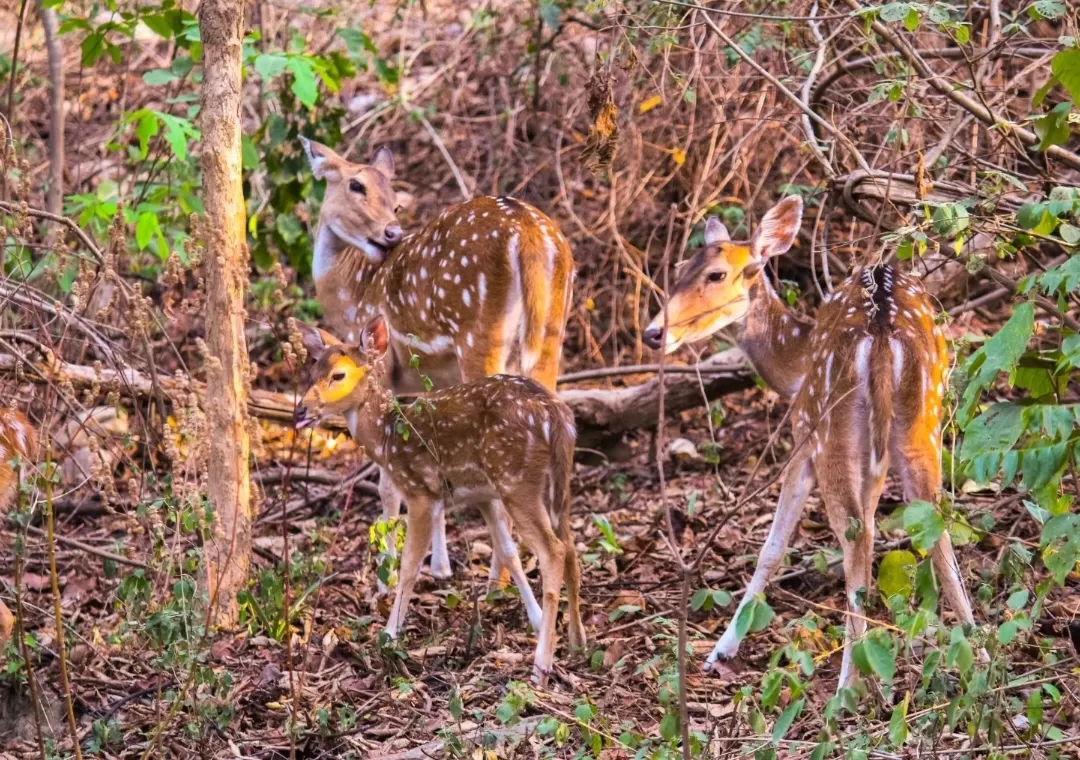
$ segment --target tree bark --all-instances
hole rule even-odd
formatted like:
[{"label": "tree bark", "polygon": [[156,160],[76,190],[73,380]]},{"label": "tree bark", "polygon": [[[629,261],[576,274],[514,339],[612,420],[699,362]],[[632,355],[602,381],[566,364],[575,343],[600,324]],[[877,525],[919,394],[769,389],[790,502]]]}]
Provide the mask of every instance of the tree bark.
[{"label": "tree bark", "polygon": [[207,347],[207,393],[205,407],[209,433],[208,496],[214,511],[212,533],[203,553],[202,578],[209,597],[208,624],[224,627],[234,626],[238,616],[236,594],[246,581],[250,561],[252,512],[249,464],[251,449],[247,426],[247,392],[250,367],[244,331],[244,301],[247,267],[245,211],[241,170],[241,76],[244,5],[242,0],[203,0],[199,22],[204,51],[201,110],[203,190],[206,219]]},{"label": "tree bark", "polygon": [[[49,185],[46,198],[46,208],[51,214],[59,215],[63,214],[65,114],[64,108],[65,88],[63,49],[58,33],[58,18],[54,9],[42,7],[39,1],[39,14],[45,37],[49,69],[49,77],[51,86],[49,142]],[[55,235],[56,225],[50,225],[48,237],[50,244]]]}]

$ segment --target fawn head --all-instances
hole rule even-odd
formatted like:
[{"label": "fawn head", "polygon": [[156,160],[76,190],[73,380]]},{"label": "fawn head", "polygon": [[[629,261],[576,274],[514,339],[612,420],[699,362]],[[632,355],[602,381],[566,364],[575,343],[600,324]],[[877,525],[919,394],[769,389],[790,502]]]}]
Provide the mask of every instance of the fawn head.
[{"label": "fawn head", "polygon": [[345,413],[364,404],[373,388],[379,386],[379,363],[386,352],[388,344],[388,331],[382,315],[373,318],[362,331],[360,347],[343,343],[325,331],[306,326],[301,328],[305,345],[317,359],[312,372],[312,381],[296,411],[296,425],[298,429],[313,425],[326,416]]},{"label": "fawn head", "polygon": [[784,199],[765,214],[751,240],[747,242],[732,242],[725,226],[715,217],[708,217],[705,233],[705,247],[686,263],[669,295],[666,314],[668,320],[665,340],[664,311],[660,312],[645,330],[643,340],[652,348],[670,353],[683,344],[703,339],[744,318],[750,306],[750,291],[759,278],[768,258],[786,253],[794,243],[802,218],[802,200],[796,195]]},{"label": "fawn head", "polygon": [[381,263],[388,251],[402,239],[402,230],[397,218],[397,199],[391,183],[394,173],[394,162],[390,149],[384,146],[377,150],[370,164],[355,164],[346,160],[325,145],[301,136],[300,139],[315,177],[328,181],[320,214],[320,222],[342,241],[361,250],[374,263]]}]

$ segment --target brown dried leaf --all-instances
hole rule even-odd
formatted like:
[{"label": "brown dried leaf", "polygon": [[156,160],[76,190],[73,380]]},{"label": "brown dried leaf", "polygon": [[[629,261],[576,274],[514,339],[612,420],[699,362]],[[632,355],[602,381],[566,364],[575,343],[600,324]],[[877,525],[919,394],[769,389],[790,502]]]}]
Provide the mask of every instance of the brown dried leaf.
[{"label": "brown dried leaf", "polygon": [[617,113],[612,94],[612,84],[610,76],[598,70],[586,85],[587,100],[592,120],[590,131],[582,156],[583,163],[588,171],[595,173],[612,165],[618,145],[619,129],[616,119]]}]

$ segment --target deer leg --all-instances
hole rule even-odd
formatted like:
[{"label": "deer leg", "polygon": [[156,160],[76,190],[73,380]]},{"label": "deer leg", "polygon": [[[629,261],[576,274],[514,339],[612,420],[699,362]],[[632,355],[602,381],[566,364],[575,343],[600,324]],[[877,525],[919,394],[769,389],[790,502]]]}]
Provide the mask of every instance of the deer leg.
[{"label": "deer leg", "polygon": [[737,611],[707,660],[705,670],[718,660],[733,658],[737,653],[740,641],[735,625],[739,613],[751,600],[764,591],[769,581],[781,563],[799,522],[806,499],[813,482],[810,454],[805,446],[790,464],[786,472],[772,526],[759,556],[756,569],[745,591]]},{"label": "deer leg", "polygon": [[580,565],[573,539],[567,526],[566,530],[562,531],[562,540],[566,551],[564,572],[567,591],[567,604],[569,641],[572,648],[581,650],[586,646],[587,639],[580,611]]},{"label": "deer leg", "polygon": [[431,549],[431,563],[430,567],[432,576],[437,579],[444,580],[452,578],[453,573],[448,553],[448,548],[446,534],[446,521],[445,510],[442,502],[438,502],[433,513],[433,527]]},{"label": "deer leg", "polygon": [[[867,493],[875,488],[872,484],[866,489],[852,466],[850,454],[844,450],[815,463],[823,500],[831,528],[839,541],[843,555],[847,601],[846,630],[843,656],[838,688],[851,687],[857,678],[852,659],[852,645],[866,634],[866,621],[864,611],[865,595],[869,589],[873,555],[873,538],[874,532],[872,511],[861,501]],[[862,525],[852,524],[857,519]],[[871,511],[869,523],[865,520]]]},{"label": "deer leg", "polygon": [[518,589],[525,607],[529,621],[534,630],[539,633],[542,629],[542,610],[534,595],[527,577],[520,562],[518,547],[510,532],[509,521],[501,502],[496,500],[480,505],[481,512],[489,528],[493,542],[492,576],[498,578],[497,567],[507,568]]},{"label": "deer leg", "polygon": [[[962,622],[974,625],[973,609],[962,579],[949,534],[946,529],[930,551],[931,561],[938,581],[951,608]],[[899,459],[904,486],[905,500],[909,502],[920,500],[935,503],[941,483],[940,469],[936,452],[909,451]],[[984,662],[989,660],[987,653],[980,648],[978,655]]]},{"label": "deer leg", "polygon": [[552,666],[555,643],[555,624],[558,613],[567,550],[563,542],[553,531],[547,512],[538,495],[526,495],[515,502],[511,499],[504,500],[527,547],[537,557],[542,577],[542,617],[534,663],[532,679],[537,683],[543,685]]},{"label": "deer leg", "polygon": [[7,643],[11,636],[13,630],[15,619],[11,611],[4,602],[0,599],[0,653],[1,655]]},{"label": "deer leg", "polygon": [[[494,546],[489,570],[488,583],[489,590],[493,587],[503,589],[512,578],[520,591],[522,586],[515,574],[514,568],[506,562],[509,555],[496,552]],[[494,500],[489,506],[493,520],[497,521],[501,526],[500,531],[507,536],[511,536],[511,522],[501,501]],[[520,569],[520,559],[515,543],[512,558]],[[539,615],[539,606],[536,605],[537,615]],[[520,577],[524,578],[524,571]]]},{"label": "deer leg", "polygon": [[431,540],[433,512],[437,505],[430,497],[410,497],[411,508],[408,513],[405,545],[401,563],[395,600],[384,631],[392,638],[396,638],[402,626],[404,618],[420,568],[421,563]]},{"label": "deer leg", "polygon": [[[399,517],[402,500],[402,495],[393,484],[387,470],[380,468],[380,475],[378,488],[383,512],[383,520],[387,521]],[[383,596],[389,591],[382,580],[377,580],[378,595]],[[392,557],[397,557],[396,541],[392,540],[388,548],[388,554]]]}]

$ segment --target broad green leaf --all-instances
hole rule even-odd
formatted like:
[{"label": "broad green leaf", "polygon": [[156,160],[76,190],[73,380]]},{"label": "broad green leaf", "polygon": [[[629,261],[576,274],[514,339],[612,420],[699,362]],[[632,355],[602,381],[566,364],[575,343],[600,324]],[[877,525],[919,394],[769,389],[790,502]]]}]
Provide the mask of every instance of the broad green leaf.
[{"label": "broad green leaf", "polygon": [[1075,568],[1080,558],[1080,515],[1068,513],[1052,517],[1044,526],[1041,539],[1043,561],[1054,577],[1058,584],[1063,584],[1066,578]]},{"label": "broad green leaf", "polygon": [[285,69],[289,61],[288,57],[278,54],[261,54],[255,58],[254,65],[255,70],[263,81],[267,82],[282,73]]},{"label": "broad green leaf", "polygon": [[972,355],[964,367],[971,378],[964,392],[959,415],[962,426],[966,427],[983,390],[992,384],[1001,372],[1011,372],[1024,352],[1034,328],[1034,308],[1032,302],[1023,302],[1016,306],[1012,315],[999,331]]},{"label": "broad green leaf", "polygon": [[1046,444],[1044,438],[1043,445],[1035,445],[1019,450],[1019,461],[1022,472],[1022,484],[1025,490],[1036,490],[1054,480],[1065,467],[1067,463],[1069,446],[1068,441],[1054,444]]},{"label": "broad green leaf", "polygon": [[165,129],[165,138],[177,159],[184,161],[188,158],[187,144],[189,140],[199,138],[200,134],[189,119],[185,119],[161,112],[155,112]]},{"label": "broad green leaf", "polygon": [[1040,140],[1035,149],[1044,153],[1048,148],[1065,144],[1070,136],[1070,131],[1068,121],[1072,105],[1071,101],[1062,101],[1047,113],[1034,121],[1033,127]]},{"label": "broad green leaf", "polygon": [[895,22],[904,19],[907,15],[910,9],[910,5],[906,3],[893,2],[882,6],[880,10],[880,20],[886,22]]},{"label": "broad green leaf", "polygon": [[966,674],[971,668],[974,662],[973,650],[969,641],[960,626],[952,628],[951,637],[951,644],[947,658],[947,664],[958,668],[962,674]]},{"label": "broad green leaf", "polygon": [[1080,50],[1073,49],[1059,51],[1051,61],[1051,70],[1054,76],[1069,93],[1074,102],[1080,102]]},{"label": "broad green leaf", "polygon": [[99,60],[106,50],[106,42],[102,32],[96,31],[84,38],[81,44],[81,62],[84,67],[91,67]]},{"label": "broad green leaf", "polygon": [[1072,246],[1080,245],[1080,228],[1069,223],[1062,223],[1058,228],[1057,232],[1064,242]]},{"label": "broad green leaf", "polygon": [[911,593],[913,589],[913,581],[917,563],[915,556],[909,550],[894,550],[887,553],[882,560],[878,572],[878,586],[885,599],[898,595],[906,599]]},{"label": "broad green leaf", "polygon": [[151,211],[144,211],[138,216],[135,228],[136,242],[140,250],[145,250],[153,236],[161,231],[158,219],[156,213]]},{"label": "broad green leaf", "polygon": [[892,682],[895,672],[895,659],[888,633],[882,630],[871,631],[864,641],[864,653],[870,669],[884,681],[888,683]]},{"label": "broad green leaf", "polygon": [[805,697],[791,704],[786,708],[778,719],[774,727],[772,734],[773,742],[779,742],[786,734],[795,720],[802,712],[805,702]]},{"label": "broad green leaf", "polygon": [[250,137],[246,134],[242,136],[242,167],[246,170],[253,170],[259,167],[259,158],[254,144]]},{"label": "broad green leaf", "polygon": [[903,25],[906,30],[910,32],[915,32],[919,27],[921,19],[920,15],[917,9],[913,7],[910,7],[904,19]]},{"label": "broad green leaf", "polygon": [[159,132],[159,120],[153,112],[144,109],[138,112],[138,118],[136,122],[135,135],[139,141],[140,151],[140,160],[144,159],[148,156],[149,140]]},{"label": "broad green leaf", "polygon": [[673,741],[679,734],[679,722],[677,713],[669,712],[662,719],[659,726],[659,730],[662,738],[666,741]]},{"label": "broad green leaf", "polygon": [[1028,589],[1020,589],[1009,596],[1006,603],[1009,608],[1015,611],[1019,610],[1026,606],[1030,595]]},{"label": "broad green leaf", "polygon": [[898,747],[906,743],[908,737],[907,720],[907,716],[910,697],[910,693],[907,693],[901,703],[895,707],[890,718],[888,733],[889,739],[893,746]]},{"label": "broad green leaf", "polygon": [[707,600],[711,600],[712,593],[710,589],[706,587],[697,590],[691,598],[690,603],[691,609],[694,611],[698,611],[703,608]]},{"label": "broad green leaf", "polygon": [[287,67],[293,75],[291,89],[295,96],[309,109],[314,107],[318,97],[318,89],[314,71],[308,59],[297,57],[289,58]]},{"label": "broad green leaf", "polygon": [[945,529],[945,523],[937,507],[933,504],[922,500],[914,502],[904,509],[903,523],[905,530],[911,538],[913,546],[922,551],[928,552],[940,537]]},{"label": "broad green leaf", "polygon": [[1018,632],[1019,628],[1018,624],[1012,620],[1003,622],[997,629],[997,638],[999,643],[1006,646],[1014,640]]},{"label": "broad green leaf", "polygon": [[147,71],[143,75],[143,79],[146,84],[153,86],[163,85],[178,79],[178,76],[172,71],[168,69],[155,69]]},{"label": "broad green leaf", "polygon": [[1050,19],[1055,19],[1060,17],[1065,14],[1066,8],[1065,4],[1060,0],[1035,0],[1032,7],[1041,18]]},{"label": "broad green leaf", "polygon": [[1080,286],[1080,254],[1075,254],[1060,265],[1047,271],[1040,277],[1040,284],[1044,292],[1051,295],[1062,291],[1067,294],[1077,290]]},{"label": "broad green leaf", "polygon": [[539,9],[539,14],[544,24],[554,31],[558,31],[560,24],[561,9],[558,4],[549,0],[540,0]]},{"label": "broad green leaf", "polygon": [[1025,427],[1024,409],[1018,405],[1008,402],[996,403],[966,426],[960,454],[962,460],[967,461],[988,454],[1001,454],[1013,447],[1024,431]]}]

